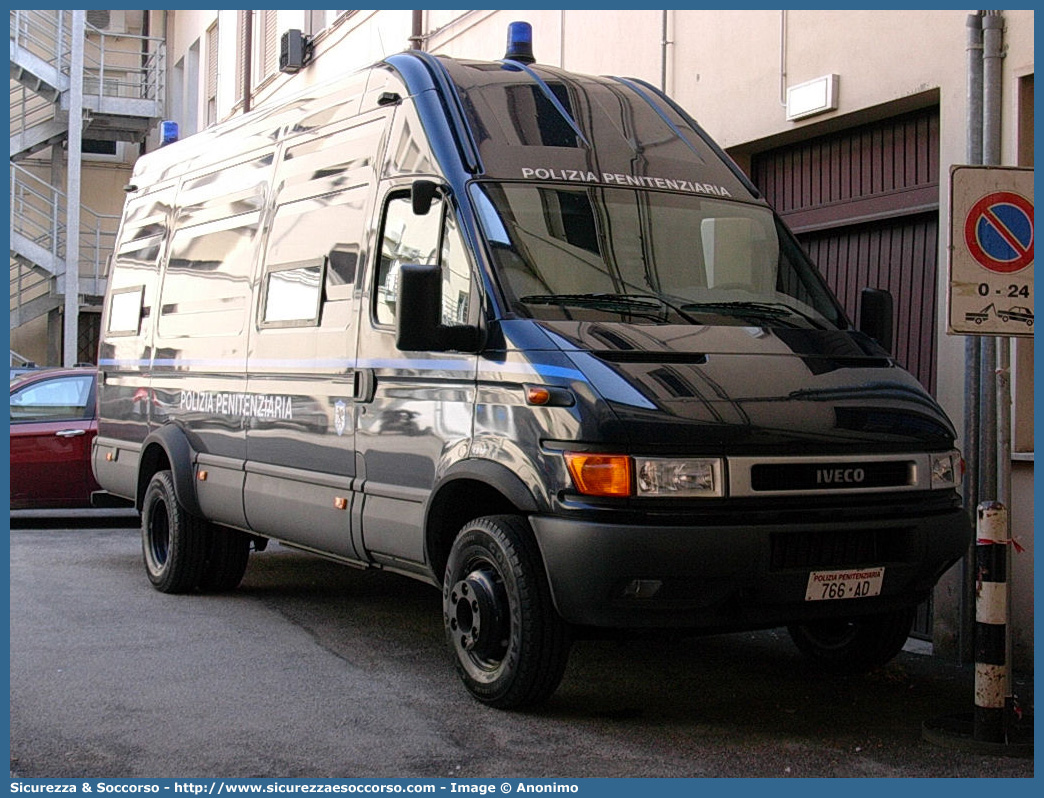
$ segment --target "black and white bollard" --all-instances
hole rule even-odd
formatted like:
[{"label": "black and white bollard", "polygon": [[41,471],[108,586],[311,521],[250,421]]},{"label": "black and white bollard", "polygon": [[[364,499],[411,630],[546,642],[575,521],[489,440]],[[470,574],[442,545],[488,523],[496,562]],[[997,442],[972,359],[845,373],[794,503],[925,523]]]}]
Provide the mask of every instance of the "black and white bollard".
[{"label": "black and white bollard", "polygon": [[977,506],[976,591],[974,643],[975,657],[975,696],[973,736],[977,742],[1006,743],[1006,702],[1011,694],[1008,655],[1008,582],[1007,578],[1008,540],[1008,512],[1005,506],[997,502],[987,502]]},{"label": "black and white bollard", "polygon": [[1010,616],[1008,566],[1009,548],[1022,551],[1009,533],[1007,508],[999,502],[989,501],[977,506],[977,540],[974,552],[976,580],[975,586],[974,667],[974,710],[936,718],[923,722],[922,735],[929,742],[976,753],[1033,758],[1033,723],[1031,714],[1022,713],[1013,694],[1008,620]]}]

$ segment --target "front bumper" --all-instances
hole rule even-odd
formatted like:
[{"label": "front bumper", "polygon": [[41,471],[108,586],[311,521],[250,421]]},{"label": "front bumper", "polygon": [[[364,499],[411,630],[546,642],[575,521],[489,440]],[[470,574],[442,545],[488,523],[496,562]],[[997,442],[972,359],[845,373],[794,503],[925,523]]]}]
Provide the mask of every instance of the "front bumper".
[{"label": "front bumper", "polygon": [[[917,604],[927,598],[940,575],[967,551],[972,536],[969,518],[960,508],[920,517],[873,519],[848,518],[844,521],[747,525],[646,525],[594,522],[561,516],[532,516],[530,520],[543,556],[555,605],[564,619],[578,625],[620,628],[674,627],[718,631],[764,628],[825,618],[865,615]],[[820,601],[804,601],[810,571],[883,565],[886,574],[878,597]]]}]

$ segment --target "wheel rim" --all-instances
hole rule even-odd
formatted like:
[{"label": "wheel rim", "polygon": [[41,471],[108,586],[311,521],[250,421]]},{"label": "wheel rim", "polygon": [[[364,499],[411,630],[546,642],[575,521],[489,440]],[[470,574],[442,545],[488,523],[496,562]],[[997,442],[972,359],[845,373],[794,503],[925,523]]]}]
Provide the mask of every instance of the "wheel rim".
[{"label": "wheel rim", "polygon": [[494,671],[501,665],[508,650],[510,627],[507,595],[501,574],[492,563],[483,561],[472,564],[466,576],[454,584],[447,595],[445,609],[449,633],[460,661],[486,672]]},{"label": "wheel rim", "polygon": [[149,518],[147,540],[148,553],[153,564],[157,570],[161,569],[166,563],[169,555],[170,537],[169,519],[165,502],[159,501],[154,505]]}]

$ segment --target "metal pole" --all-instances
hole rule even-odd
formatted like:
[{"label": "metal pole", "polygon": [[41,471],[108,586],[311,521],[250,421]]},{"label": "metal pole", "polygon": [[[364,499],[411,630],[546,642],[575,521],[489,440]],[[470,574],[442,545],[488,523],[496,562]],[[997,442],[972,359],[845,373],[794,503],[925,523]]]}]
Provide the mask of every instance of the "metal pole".
[{"label": "metal pole", "polygon": [[423,10],[412,10],[412,33],[410,39],[410,43],[411,49],[418,50],[422,50],[424,41],[423,34]]},{"label": "metal pole", "polygon": [[667,92],[668,47],[670,43],[668,39],[668,10],[662,10],[661,29],[661,67],[660,88],[662,92]]},{"label": "metal pole", "polygon": [[[999,11],[985,11],[982,16],[983,38],[983,124],[982,163],[988,166],[1000,164],[1001,142],[1000,137],[1001,111],[1001,45],[1003,18]],[[997,339],[991,336],[982,337],[981,387],[983,428],[981,436],[980,461],[980,500],[994,500],[998,499],[997,444],[998,415],[997,388]]]},{"label": "metal pole", "polygon": [[69,121],[66,174],[66,228],[63,345],[63,364],[68,367],[75,365],[78,359],[79,269],[80,194],[82,170],[83,94],[85,34],[85,10],[72,10],[71,44],[72,48],[69,81]]},{"label": "metal pole", "polygon": [[[1001,11],[987,11],[983,18],[983,165],[1001,165],[1001,128],[1003,33],[1004,20]],[[996,361],[994,367],[996,435],[994,461],[996,468],[996,480],[992,497],[1009,506],[1010,460],[1010,406],[1011,402],[1009,374],[1011,349],[1009,338],[996,338]]]},{"label": "metal pole", "polygon": [[[983,164],[988,165],[1001,165],[1001,154],[1003,36],[1004,20],[1002,11],[986,11],[983,18]],[[1010,415],[1011,401],[1009,372],[1011,347],[1009,338],[991,338],[995,348],[992,415],[985,418],[992,419],[995,428],[992,467],[994,474],[992,495],[1005,506],[1010,506],[1011,461],[1010,457],[1011,419]],[[1009,668],[1005,673],[1005,695],[1012,695],[1011,673]],[[1007,661],[1010,662],[1011,642],[1009,629],[1005,625],[1006,633],[1005,641]],[[1005,540],[1010,539],[1010,515],[1005,511]],[[1010,592],[1005,591],[1006,617],[1010,617]],[[1010,568],[1011,547],[1005,546],[1003,552]]]},{"label": "metal pole", "polygon": [[251,84],[252,68],[253,24],[253,10],[244,10],[244,34],[243,89],[242,106],[244,114],[251,110],[251,98],[253,90]]},{"label": "metal pole", "polygon": [[[964,453],[967,467],[963,482],[964,503],[974,525],[979,498],[979,449],[980,427],[981,339],[976,336],[966,336],[965,341]],[[968,111],[966,160],[970,166],[980,164],[982,156],[982,83],[983,77],[981,12],[967,16],[967,99]],[[970,600],[970,586],[962,591],[959,645],[959,659],[963,662],[972,662],[974,653],[971,631],[974,627],[975,610],[974,602]],[[963,576],[965,587],[975,584],[974,546],[964,559]]]},{"label": "metal pole", "polygon": [[996,379],[997,397],[996,401],[997,417],[997,457],[996,462],[997,476],[997,500],[1007,506],[1011,506],[1011,434],[1011,409],[1012,405],[1010,372],[1011,358],[1011,338],[1000,338],[997,342],[997,360]]}]

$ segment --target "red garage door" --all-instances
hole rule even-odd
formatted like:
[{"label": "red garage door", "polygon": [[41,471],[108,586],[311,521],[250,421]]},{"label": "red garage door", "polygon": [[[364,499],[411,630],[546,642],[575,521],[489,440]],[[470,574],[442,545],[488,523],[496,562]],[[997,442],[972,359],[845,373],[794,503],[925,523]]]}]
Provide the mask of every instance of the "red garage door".
[{"label": "red garage door", "polygon": [[752,179],[799,238],[853,318],[858,318],[858,300],[864,286],[890,290],[896,302],[895,355],[933,394],[935,389],[935,333],[938,275],[939,118],[936,107],[757,154],[752,160]]}]

